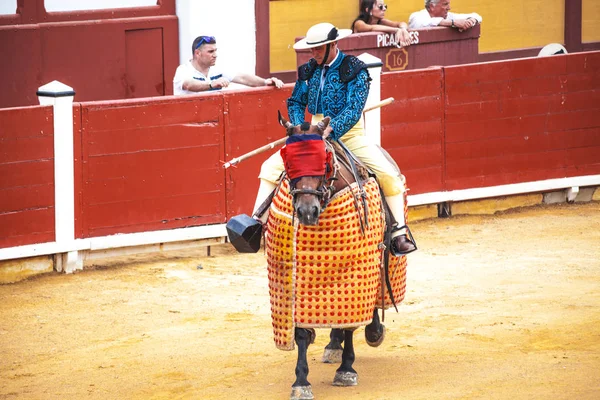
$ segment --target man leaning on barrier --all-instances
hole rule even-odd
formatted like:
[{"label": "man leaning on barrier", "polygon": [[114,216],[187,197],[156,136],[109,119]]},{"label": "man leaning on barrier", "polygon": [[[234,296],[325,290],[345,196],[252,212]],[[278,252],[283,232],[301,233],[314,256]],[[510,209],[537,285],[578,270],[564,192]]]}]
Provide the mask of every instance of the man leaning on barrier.
[{"label": "man leaning on barrier", "polygon": [[192,48],[193,58],[177,68],[173,81],[173,91],[174,95],[183,95],[214,90],[219,90],[228,87],[231,82],[253,87],[268,86],[274,86],[280,89],[283,85],[283,81],[273,77],[266,79],[254,75],[243,73],[232,75],[215,67],[217,56],[217,48],[215,36],[199,36],[193,41]]},{"label": "man leaning on barrier", "polygon": [[409,29],[415,29],[442,26],[456,28],[461,32],[469,29],[482,22],[482,18],[478,13],[463,14],[451,13],[450,0],[424,0],[425,9],[411,14],[409,18]]}]

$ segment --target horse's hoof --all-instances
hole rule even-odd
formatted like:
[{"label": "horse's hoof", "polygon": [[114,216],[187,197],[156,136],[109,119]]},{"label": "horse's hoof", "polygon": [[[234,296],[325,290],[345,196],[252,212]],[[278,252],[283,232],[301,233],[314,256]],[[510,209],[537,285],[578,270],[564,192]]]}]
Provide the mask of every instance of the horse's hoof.
[{"label": "horse's hoof", "polygon": [[336,374],[333,381],[333,385],[336,386],[354,386],[358,385],[358,374],[355,372],[336,372]]},{"label": "horse's hoof", "polygon": [[368,345],[372,347],[378,347],[384,341],[385,337],[386,329],[384,325],[382,323],[381,328],[382,326],[381,332],[371,332],[366,329],[365,330],[365,338]]},{"label": "horse's hoof", "polygon": [[311,386],[309,385],[307,386],[300,386],[292,387],[292,391],[290,396],[290,400],[310,400],[314,399],[314,395],[313,395]]},{"label": "horse's hoof", "polygon": [[329,349],[325,348],[324,351],[322,359],[323,364],[324,363],[337,364],[341,363],[343,350],[341,349]]}]

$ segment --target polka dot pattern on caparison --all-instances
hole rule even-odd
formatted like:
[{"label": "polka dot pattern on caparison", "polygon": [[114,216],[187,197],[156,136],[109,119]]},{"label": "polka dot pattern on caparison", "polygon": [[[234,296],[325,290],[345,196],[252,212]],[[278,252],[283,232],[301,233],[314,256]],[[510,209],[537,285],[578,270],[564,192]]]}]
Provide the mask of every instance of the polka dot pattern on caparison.
[{"label": "polka dot pattern on caparison", "polygon": [[[294,271],[294,228],[292,224],[293,210],[288,181],[284,181],[271,206],[265,241],[265,247],[267,258],[272,320],[275,344],[279,349],[290,350],[294,348],[294,327],[317,328],[340,328],[361,326],[371,323],[373,308],[380,304],[380,274],[381,252],[379,245],[383,240],[385,225],[381,212],[381,197],[376,181],[372,178],[363,186],[367,193],[368,226],[363,237],[351,190],[357,191],[356,184],[335,195],[320,217],[318,226],[298,226],[296,242],[296,262]],[[406,263],[404,258],[404,263],[395,262],[396,281],[405,284]],[[364,216],[364,210],[359,202],[359,215]]]}]

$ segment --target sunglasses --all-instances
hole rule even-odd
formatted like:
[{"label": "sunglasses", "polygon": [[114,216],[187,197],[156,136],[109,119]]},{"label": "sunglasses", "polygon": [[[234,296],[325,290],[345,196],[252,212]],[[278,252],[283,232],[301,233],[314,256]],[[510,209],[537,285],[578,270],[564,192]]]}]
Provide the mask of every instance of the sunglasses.
[{"label": "sunglasses", "polygon": [[206,44],[204,43],[209,44],[217,42],[214,36],[201,36],[200,39],[196,45],[194,50],[195,50],[201,47],[201,45]]},{"label": "sunglasses", "polygon": [[385,4],[380,4],[382,5],[377,5],[378,8],[382,11],[386,11],[387,9],[387,5]]}]

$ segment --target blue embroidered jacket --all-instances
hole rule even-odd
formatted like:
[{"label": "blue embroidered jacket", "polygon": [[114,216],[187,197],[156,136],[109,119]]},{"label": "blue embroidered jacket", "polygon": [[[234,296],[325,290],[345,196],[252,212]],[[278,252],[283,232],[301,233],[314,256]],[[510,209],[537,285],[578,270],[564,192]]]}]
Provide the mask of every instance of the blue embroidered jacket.
[{"label": "blue embroidered jacket", "polygon": [[323,67],[318,65],[314,59],[298,68],[298,78],[291,96],[287,101],[289,120],[294,125],[301,125],[304,121],[306,107],[311,115],[320,113],[331,118],[330,125],[333,129],[330,138],[337,140],[352,128],[360,119],[368,96],[371,80],[365,64],[354,56],[346,56],[342,51],[326,73],[322,91],[320,87]]}]

